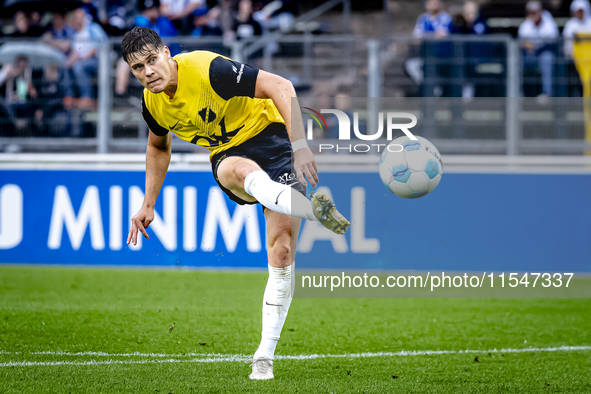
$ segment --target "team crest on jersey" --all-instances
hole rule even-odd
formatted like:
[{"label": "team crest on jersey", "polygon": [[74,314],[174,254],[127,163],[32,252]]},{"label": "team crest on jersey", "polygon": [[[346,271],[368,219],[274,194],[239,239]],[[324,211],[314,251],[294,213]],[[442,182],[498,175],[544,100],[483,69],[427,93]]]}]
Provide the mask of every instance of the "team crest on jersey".
[{"label": "team crest on jersey", "polygon": [[211,108],[207,107],[202,109],[198,112],[198,114],[206,124],[214,121],[215,120],[217,116],[215,112],[214,112]]}]

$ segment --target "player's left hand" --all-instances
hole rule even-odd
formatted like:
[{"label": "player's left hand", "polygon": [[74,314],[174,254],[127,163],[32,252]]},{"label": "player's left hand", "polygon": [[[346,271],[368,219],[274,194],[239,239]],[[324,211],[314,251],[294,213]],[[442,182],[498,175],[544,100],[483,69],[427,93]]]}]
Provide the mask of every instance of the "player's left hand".
[{"label": "player's left hand", "polygon": [[318,179],[316,162],[310,148],[305,148],[297,150],[294,154],[294,168],[298,177],[299,181],[305,186],[309,185],[305,179],[306,177],[313,187],[317,186]]},{"label": "player's left hand", "polygon": [[128,237],[127,242],[128,246],[131,242],[133,245],[137,245],[137,240],[138,232],[141,232],[146,239],[149,239],[149,236],[145,230],[150,224],[154,219],[154,209],[146,207],[143,204],[141,208],[132,218],[131,221],[131,228]]}]

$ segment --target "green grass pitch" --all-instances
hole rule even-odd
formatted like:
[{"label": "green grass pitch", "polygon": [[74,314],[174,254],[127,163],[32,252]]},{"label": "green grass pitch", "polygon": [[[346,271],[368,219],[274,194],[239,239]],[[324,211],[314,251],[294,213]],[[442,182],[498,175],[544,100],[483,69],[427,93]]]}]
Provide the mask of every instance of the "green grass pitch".
[{"label": "green grass pitch", "polygon": [[[264,272],[217,272],[170,270],[22,267],[0,265],[0,393],[70,392],[74,393],[125,392],[133,393],[254,392],[291,393],[463,393],[554,392],[591,393],[591,299],[297,299],[293,301],[277,350],[279,356],[319,355],[313,359],[283,357],[275,361],[275,379],[271,381],[249,381],[250,367],[241,361],[254,353],[259,341],[262,294],[267,279]],[[396,352],[390,356],[330,357],[325,355]],[[575,349],[550,350],[562,346],[579,346]],[[444,350],[448,353],[427,354],[431,350]],[[400,351],[418,351],[411,355]]]}]

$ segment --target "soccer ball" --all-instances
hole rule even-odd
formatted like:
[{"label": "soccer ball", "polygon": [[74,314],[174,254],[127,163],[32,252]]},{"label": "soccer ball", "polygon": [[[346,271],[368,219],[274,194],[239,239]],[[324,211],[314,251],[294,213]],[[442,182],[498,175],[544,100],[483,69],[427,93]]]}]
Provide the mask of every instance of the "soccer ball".
[{"label": "soccer ball", "polygon": [[443,173],[441,157],[437,149],[427,139],[417,136],[417,140],[411,140],[408,136],[403,136],[392,141],[383,151],[379,165],[379,174],[384,185],[397,196],[410,199],[425,196],[435,189],[439,183]]}]

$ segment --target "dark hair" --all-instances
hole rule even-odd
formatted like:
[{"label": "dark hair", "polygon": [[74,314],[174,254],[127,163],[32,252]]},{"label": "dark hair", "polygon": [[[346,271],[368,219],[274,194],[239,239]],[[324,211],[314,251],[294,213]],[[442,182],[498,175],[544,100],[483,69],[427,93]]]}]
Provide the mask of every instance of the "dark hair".
[{"label": "dark hair", "polygon": [[21,62],[25,62],[29,63],[29,59],[27,55],[23,54],[20,54],[15,57],[14,64],[16,65]]},{"label": "dark hair", "polygon": [[128,63],[133,58],[137,58],[138,56],[147,56],[155,50],[163,49],[164,45],[159,35],[153,30],[148,28],[136,26],[124,35],[122,42],[122,55],[124,60]]},{"label": "dark hair", "polygon": [[160,0],[139,0],[137,6],[138,10],[142,12],[148,9],[155,8],[160,8]]},{"label": "dark hair", "polygon": [[340,94],[351,95],[351,87],[347,85],[339,85],[339,86],[337,89],[336,94]]}]

